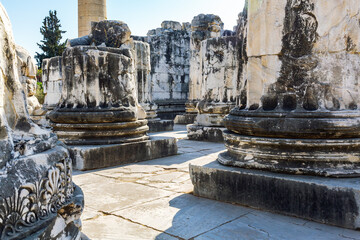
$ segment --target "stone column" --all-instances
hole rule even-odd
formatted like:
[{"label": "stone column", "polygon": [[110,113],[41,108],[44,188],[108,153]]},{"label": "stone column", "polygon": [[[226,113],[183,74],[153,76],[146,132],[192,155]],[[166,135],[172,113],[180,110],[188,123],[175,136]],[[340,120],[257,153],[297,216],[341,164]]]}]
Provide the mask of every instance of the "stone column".
[{"label": "stone column", "polygon": [[152,88],[153,88],[150,75],[151,70],[150,57],[150,46],[148,43],[141,41],[133,41],[133,47],[132,47],[134,59],[135,71],[135,76],[137,88],[137,92],[139,104],[141,105],[146,112],[146,119],[148,120],[149,132],[172,131],[174,124],[172,120],[161,120],[157,115],[158,106],[153,100]]},{"label": "stone column", "polygon": [[62,88],[63,83],[62,68],[62,57],[52,57],[54,58],[45,59],[43,60],[42,71],[42,77],[44,93],[45,93],[44,108],[48,110],[53,110],[58,104],[61,98]]},{"label": "stone column", "polygon": [[240,48],[242,40],[235,36],[225,36],[227,37],[212,38],[202,41],[201,44],[200,56],[202,68],[201,90],[200,94],[201,98],[197,105],[197,115],[195,124],[191,124],[187,125],[188,135],[189,139],[194,140],[220,142],[224,141],[222,133],[225,129],[223,119],[230,111],[231,109],[235,107],[236,101],[242,81],[242,75],[240,69]]},{"label": "stone column", "polygon": [[151,78],[153,100],[157,103],[158,107],[157,114],[162,119],[174,120],[175,116],[185,113],[185,103],[188,98],[189,68],[190,64],[190,30],[187,23],[182,25],[178,22],[170,21],[163,21],[161,27],[148,32],[147,41],[151,47],[151,65],[152,67],[150,76]]},{"label": "stone column", "polygon": [[108,144],[141,141],[148,139],[146,132],[148,131],[147,120],[138,120],[138,105],[134,75],[134,67],[130,50],[102,47],[78,46],[71,48],[67,48],[63,55],[63,73],[64,79],[62,93],[62,101],[54,111],[49,114],[49,118],[53,123],[54,130],[62,141],[70,145],[85,145]]},{"label": "stone column", "polygon": [[190,68],[189,91],[189,96],[188,100],[186,104],[186,113],[193,116],[193,119],[195,119],[197,112],[196,108],[197,102],[201,100],[201,91],[202,73],[201,50],[201,42],[206,39],[211,38],[220,37],[223,29],[223,24],[221,20],[218,16],[210,14],[207,15],[201,14],[193,18],[191,25],[192,33],[191,31],[190,50]]},{"label": "stone column", "polygon": [[289,173],[329,176],[360,176],[360,155],[358,149],[360,143],[357,139],[360,134],[359,88],[358,84],[359,66],[359,32],[358,19],[355,14],[360,8],[351,6],[351,1],[332,1],[325,3],[321,1],[289,1],[282,0],[275,3],[268,1],[259,4],[254,1],[249,1],[249,18],[247,48],[248,59],[246,72],[248,81],[246,105],[241,104],[226,117],[225,124],[230,131],[226,136],[228,153],[221,155],[219,160],[224,164]]},{"label": "stone column", "polygon": [[48,116],[51,121],[51,125],[61,141],[70,146],[70,152],[74,157],[76,169],[87,170],[152,159],[176,154],[177,150],[175,138],[162,138],[150,139],[147,134],[148,128],[145,110],[139,105],[137,85],[135,76],[141,77],[146,70],[146,63],[139,61],[137,53],[130,37],[131,33],[127,25],[120,21],[102,21],[94,24],[90,38],[92,45],[80,45],[66,48],[62,57],[62,69],[63,83],[61,100],[58,105]]},{"label": "stone column", "polygon": [[226,152],[219,155],[218,160],[222,165],[215,162],[204,166],[190,166],[190,172],[195,188],[195,195],[237,203],[329,224],[354,229],[360,229],[359,211],[360,207],[359,191],[360,171],[360,105],[359,90],[360,34],[359,19],[360,5],[351,0],[334,1],[300,0],[259,1],[249,0],[247,13],[248,17],[246,57],[246,91],[238,105],[224,120],[228,132],[224,133]]},{"label": "stone column", "polygon": [[78,37],[82,37],[89,34],[91,31],[91,23],[94,22],[98,22],[107,19],[106,0],[78,0]]}]

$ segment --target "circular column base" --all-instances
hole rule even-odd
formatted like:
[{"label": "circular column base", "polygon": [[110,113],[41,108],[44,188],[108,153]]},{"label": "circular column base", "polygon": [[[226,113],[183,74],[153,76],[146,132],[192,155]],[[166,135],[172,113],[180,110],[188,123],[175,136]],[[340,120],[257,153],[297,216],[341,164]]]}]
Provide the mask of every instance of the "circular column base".
[{"label": "circular column base", "polygon": [[263,170],[285,173],[323,176],[330,177],[360,177],[360,138],[344,139],[298,139],[270,138],[245,136],[226,131],[223,134],[228,151],[219,155],[218,160],[221,164],[226,165],[244,168]]}]

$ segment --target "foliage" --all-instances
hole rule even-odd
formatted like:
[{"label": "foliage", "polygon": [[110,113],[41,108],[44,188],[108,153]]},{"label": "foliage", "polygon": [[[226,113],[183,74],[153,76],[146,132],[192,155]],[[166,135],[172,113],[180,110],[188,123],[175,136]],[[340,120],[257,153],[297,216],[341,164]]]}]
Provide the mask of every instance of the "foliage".
[{"label": "foliage", "polygon": [[49,10],[49,16],[44,18],[42,27],[40,29],[41,34],[43,35],[43,39],[40,44],[38,43],[39,48],[44,52],[42,53],[37,52],[35,57],[37,61],[39,67],[41,68],[42,63],[43,59],[57,56],[61,56],[63,51],[64,51],[66,42],[62,43],[60,42],[62,38],[62,34],[66,32],[61,30],[61,26],[60,21],[57,17],[57,12]]},{"label": "foliage", "polygon": [[44,93],[43,86],[42,82],[37,82],[36,95],[35,95],[38,100],[40,104],[44,104],[45,95]]},{"label": "foliage", "polygon": [[40,67],[37,71],[36,76],[37,81],[42,83],[42,70]]}]

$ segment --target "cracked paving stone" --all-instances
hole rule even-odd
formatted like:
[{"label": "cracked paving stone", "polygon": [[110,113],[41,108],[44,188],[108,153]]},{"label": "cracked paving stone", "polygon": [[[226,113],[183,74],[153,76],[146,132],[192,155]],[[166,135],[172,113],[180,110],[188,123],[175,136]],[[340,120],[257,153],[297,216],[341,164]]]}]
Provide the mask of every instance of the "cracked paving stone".
[{"label": "cracked paving stone", "polygon": [[156,199],[174,194],[173,192],[155,188],[133,183],[121,182],[110,182],[110,181],[106,184],[99,184],[96,182],[87,185],[83,190],[85,197],[85,208],[88,207],[95,209],[99,211],[112,212],[139,204]]},{"label": "cracked paving stone", "polygon": [[301,219],[265,212],[257,211],[257,210],[236,220],[206,233],[195,238],[195,240],[212,240],[225,239],[244,240],[242,239],[251,240],[251,239],[258,240],[290,240],[288,239],[297,240],[306,240],[310,239],[323,240],[335,240],[360,239],[360,232],[340,228],[317,223]]},{"label": "cracked paving stone", "polygon": [[235,219],[252,211],[249,209],[229,204],[206,199],[199,198],[188,194],[175,194],[177,195],[138,205],[128,209],[115,212],[113,214],[121,216],[132,221],[137,222],[179,237],[186,239],[196,236],[228,221]]},{"label": "cracked paving stone", "polygon": [[111,215],[104,215],[99,217],[94,220],[85,223],[82,230],[90,239],[95,240],[144,240],[156,239],[159,240],[176,240],[177,238],[172,237],[168,235],[142,225]]}]

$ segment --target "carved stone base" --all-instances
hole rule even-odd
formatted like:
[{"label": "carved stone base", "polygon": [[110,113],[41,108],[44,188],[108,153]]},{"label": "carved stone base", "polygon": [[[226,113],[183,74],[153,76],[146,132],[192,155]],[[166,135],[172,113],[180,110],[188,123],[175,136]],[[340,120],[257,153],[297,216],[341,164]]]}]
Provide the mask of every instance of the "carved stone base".
[{"label": "carved stone base", "polygon": [[82,171],[102,168],[120,165],[123,164],[139,162],[159,158],[165,157],[177,154],[177,146],[175,138],[151,137],[150,140],[132,143],[128,143],[112,145],[92,146],[74,146],[69,149],[71,155],[74,160],[74,168]]},{"label": "carved stone base", "polygon": [[174,121],[172,120],[168,120],[152,119],[148,119],[148,122],[149,132],[159,132],[168,131],[172,131],[174,126]]},{"label": "carved stone base", "polygon": [[282,214],[289,215],[327,224],[353,229],[360,229],[360,178],[353,178],[339,179],[319,177],[290,175],[253,170],[224,166],[216,161],[203,166],[199,165],[190,165],[190,173],[195,195],[216,200],[239,204],[268,211],[273,211]]},{"label": "carved stone base", "polygon": [[223,142],[224,140],[223,135],[223,131],[227,130],[225,129],[227,128],[215,127],[208,127],[200,125],[193,124],[189,124],[188,126],[187,124],[187,130],[188,134],[187,135],[189,140],[203,141],[216,142]]},{"label": "carved stone base", "polygon": [[296,174],[316,175],[330,177],[360,177],[360,138],[338,139],[294,139],[278,138],[252,137],[240,135],[226,131],[224,133],[225,144],[228,150],[227,152],[220,155],[219,160],[221,164],[239,167]]},{"label": "carved stone base", "polygon": [[192,124],[195,122],[197,115],[198,114],[189,114],[188,113],[181,115],[177,115],[175,118],[174,123],[177,124],[183,125]]},{"label": "carved stone base", "polygon": [[74,240],[82,240],[82,235],[81,231],[82,224],[80,218],[82,211],[84,207],[84,195],[82,191],[78,186],[75,185],[74,196],[71,202],[58,211],[57,217],[52,220],[48,225],[31,236],[29,239],[38,239],[61,240],[65,239]]}]

